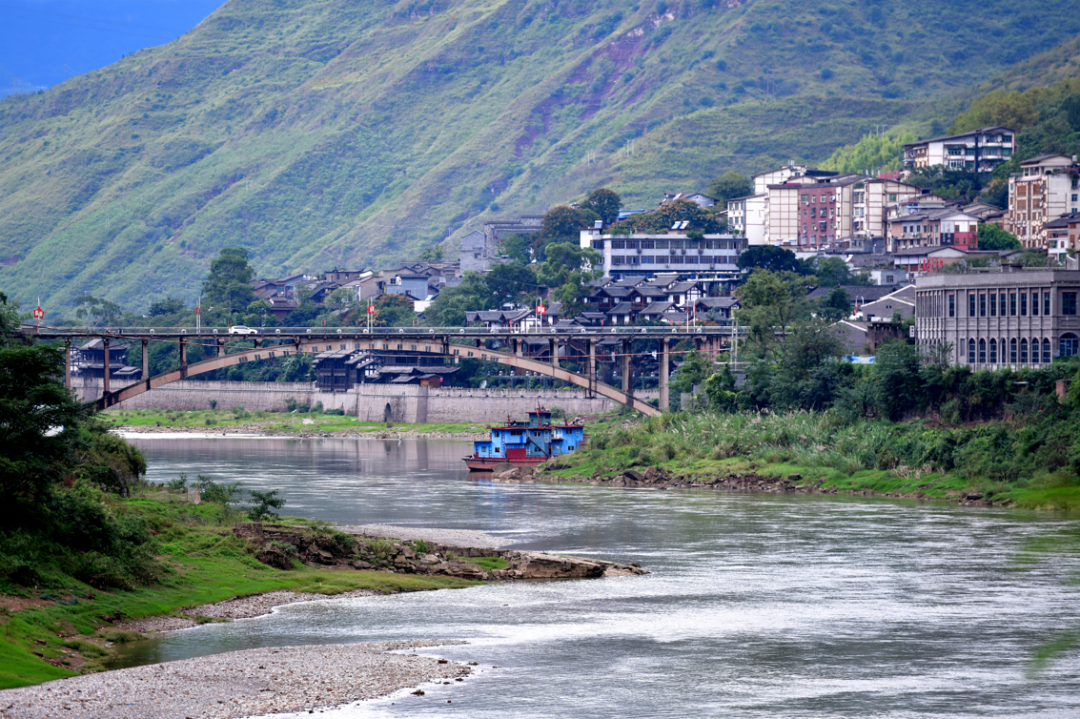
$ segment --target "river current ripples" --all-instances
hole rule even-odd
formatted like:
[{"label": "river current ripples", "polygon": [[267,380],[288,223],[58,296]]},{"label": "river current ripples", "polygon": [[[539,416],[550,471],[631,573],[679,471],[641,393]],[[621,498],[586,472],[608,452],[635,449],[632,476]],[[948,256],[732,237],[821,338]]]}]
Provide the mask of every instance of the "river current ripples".
[{"label": "river current ripples", "polygon": [[504,537],[515,547],[641,563],[649,576],[566,582],[495,584],[477,588],[289,605],[266,617],[190,629],[141,644],[124,656],[128,664],[165,661],[245,648],[282,645],[432,638],[465,639],[469,644],[436,650],[441,657],[480,663],[479,672],[462,684],[426,686],[424,698],[406,693],[324,712],[324,717],[576,717],[1080,717],[1080,658],[1075,651],[1033,674],[1030,661],[1041,646],[1080,625],[1080,558],[1061,549],[1036,562],[1020,561],[1030,543],[1077,532],[1076,519],[1011,510],[878,500],[546,485],[502,485],[468,475],[461,461],[470,443],[444,440],[387,441],[134,437],[147,456],[151,481],[202,474],[251,489],[280,488],[287,513],[337,522],[474,529]]}]

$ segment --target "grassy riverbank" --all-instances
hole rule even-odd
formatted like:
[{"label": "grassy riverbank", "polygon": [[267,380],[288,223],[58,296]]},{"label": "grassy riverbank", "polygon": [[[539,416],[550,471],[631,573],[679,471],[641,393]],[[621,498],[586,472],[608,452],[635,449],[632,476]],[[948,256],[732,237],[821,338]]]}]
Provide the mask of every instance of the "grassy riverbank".
[{"label": "grassy riverbank", "polygon": [[470,422],[448,423],[398,423],[360,422],[353,417],[321,412],[293,413],[258,411],[250,412],[240,408],[226,410],[203,410],[181,411],[151,410],[108,410],[100,415],[101,420],[116,427],[154,427],[210,430],[231,427],[257,428],[268,433],[294,434],[303,433],[345,433],[377,434],[388,432],[442,435],[482,433],[486,432],[486,425]]},{"label": "grassy riverbank", "polygon": [[1076,473],[1073,425],[1066,416],[1026,416],[1008,420],[950,427],[927,421],[846,420],[834,412],[748,413],[676,413],[637,422],[627,422],[594,432],[585,448],[557,461],[556,477],[611,477],[632,468],[656,467],[698,482],[740,473],[791,479],[797,484],[836,488],[840,492],[865,492],[937,499],[949,499],[981,494],[980,499],[1015,506],[1080,510],[1080,479]]},{"label": "grassy riverbank", "polygon": [[[149,582],[105,587],[91,575],[79,579],[66,570],[69,565],[62,551],[47,544],[22,548],[25,566],[34,568],[0,580],[0,689],[26,685],[100,669],[110,652],[108,643],[127,639],[131,636],[109,628],[118,621],[169,614],[183,608],[282,589],[331,595],[355,589],[369,589],[388,593],[469,586],[471,582],[445,577],[420,577],[378,572],[302,567],[284,571],[259,563],[249,544],[231,533],[236,522],[246,517],[220,504],[190,505],[180,496],[144,491],[131,500],[103,494],[101,499],[116,518],[143,523],[152,536],[153,555],[143,567]],[[291,520],[295,524],[312,524],[303,520]]]}]

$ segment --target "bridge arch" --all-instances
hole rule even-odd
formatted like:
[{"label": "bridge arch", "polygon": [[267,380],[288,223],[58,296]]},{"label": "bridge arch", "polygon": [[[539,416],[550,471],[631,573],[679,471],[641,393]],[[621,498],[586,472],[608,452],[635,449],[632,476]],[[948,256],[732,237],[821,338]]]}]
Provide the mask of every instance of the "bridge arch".
[{"label": "bridge arch", "polygon": [[[106,392],[95,404],[99,411],[164,385],[212,371],[249,362],[303,353],[307,354],[321,352],[328,348],[324,340],[256,348],[229,354],[223,354],[156,375],[115,391]],[[660,410],[628,393],[580,374],[537,360],[501,351],[473,349],[484,359],[549,376],[589,390],[648,416],[660,415]],[[441,352],[432,354],[448,354]]]}]

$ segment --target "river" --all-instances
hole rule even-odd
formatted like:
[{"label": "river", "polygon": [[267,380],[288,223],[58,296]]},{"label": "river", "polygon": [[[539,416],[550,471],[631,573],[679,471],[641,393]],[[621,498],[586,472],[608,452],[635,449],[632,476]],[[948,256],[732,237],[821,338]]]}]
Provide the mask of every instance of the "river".
[{"label": "river", "polygon": [[1076,532],[1076,520],[1021,511],[881,500],[535,485],[502,485],[468,475],[460,461],[468,442],[312,439],[134,438],[146,454],[151,481],[203,474],[251,489],[280,488],[290,514],[352,524],[374,523],[478,529],[506,537],[520,547],[642,563],[649,576],[572,582],[522,583],[288,606],[267,617],[195,628],[143,643],[125,657],[129,663],[163,661],[251,647],[411,638],[463,638],[471,644],[440,649],[438,655],[481,664],[478,676],[454,685],[428,687],[423,699],[406,694],[326,711],[325,717],[950,717],[1080,717],[1080,660],[1075,653],[1030,676],[1027,662],[1041,644],[1080,624],[1080,587],[1068,581],[1080,567],[1080,557],[1058,553],[1051,562],[1020,563],[1016,557],[1028,541]]}]

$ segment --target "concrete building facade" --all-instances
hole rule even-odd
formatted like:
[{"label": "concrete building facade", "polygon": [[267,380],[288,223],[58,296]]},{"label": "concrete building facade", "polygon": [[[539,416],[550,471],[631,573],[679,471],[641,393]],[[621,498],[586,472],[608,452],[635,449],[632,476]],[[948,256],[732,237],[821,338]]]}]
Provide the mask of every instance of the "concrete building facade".
[{"label": "concrete building facade", "polygon": [[1049,222],[1071,212],[1080,212],[1080,169],[1075,158],[1059,154],[1051,154],[1037,157],[1021,162],[1021,173],[1009,178],[1009,208],[1005,222],[1005,229],[1017,237],[1025,249],[1047,249],[1049,236],[1045,225]]},{"label": "concrete building facade", "polygon": [[1011,129],[1003,127],[986,127],[959,134],[905,144],[903,148],[903,164],[906,169],[920,169],[940,166],[952,170],[964,170],[974,172],[990,172],[998,165],[1011,159],[1016,147],[1015,134]]},{"label": "concrete building facade", "polygon": [[919,277],[916,282],[916,339],[921,349],[928,353],[948,349],[948,358],[954,364],[967,364],[974,369],[1047,365],[1056,357],[1075,356],[1080,348],[1080,316],[1077,311],[1080,292],[1080,271],[1039,269],[957,275],[935,274]]},{"label": "concrete building facade", "polygon": [[738,257],[747,247],[747,240],[728,234],[709,234],[698,239],[690,238],[684,233],[615,235],[603,234],[603,230],[587,229],[581,231],[580,242],[582,247],[591,248],[602,254],[604,275],[615,278],[671,274],[734,280],[741,273],[736,264]]}]

